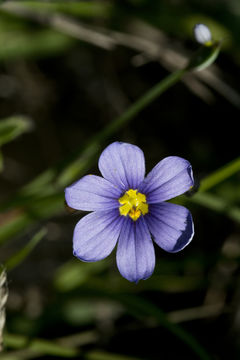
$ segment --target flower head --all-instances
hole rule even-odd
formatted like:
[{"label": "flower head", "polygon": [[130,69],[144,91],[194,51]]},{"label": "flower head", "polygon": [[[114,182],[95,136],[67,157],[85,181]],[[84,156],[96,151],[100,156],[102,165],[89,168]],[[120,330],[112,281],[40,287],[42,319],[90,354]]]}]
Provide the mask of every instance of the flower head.
[{"label": "flower head", "polygon": [[210,46],[213,44],[212,40],[212,36],[210,31],[208,27],[206,25],[202,24],[197,24],[194,26],[193,33],[194,31],[194,36],[197,42],[201,44],[206,46]]},{"label": "flower head", "polygon": [[65,190],[66,202],[70,207],[80,210],[91,211],[91,213],[82,218],[77,224],[74,231],[73,241],[74,255],[83,261],[91,262],[101,260],[110,254],[118,241],[117,252],[117,267],[124,278],[135,282],[150,277],[155,267],[155,257],[153,241],[167,252],[177,252],[183,249],[192,239],[194,232],[193,221],[190,213],[185,207],[167,202],[164,202],[189,190],[194,184],[191,165],[187,160],[174,156],[167,157],[158,163],[145,178],[145,163],[143,151],[136,146],[126,143],[114,142],[103,151],[99,159],[99,169],[103,177],[91,175],[85,176]]}]

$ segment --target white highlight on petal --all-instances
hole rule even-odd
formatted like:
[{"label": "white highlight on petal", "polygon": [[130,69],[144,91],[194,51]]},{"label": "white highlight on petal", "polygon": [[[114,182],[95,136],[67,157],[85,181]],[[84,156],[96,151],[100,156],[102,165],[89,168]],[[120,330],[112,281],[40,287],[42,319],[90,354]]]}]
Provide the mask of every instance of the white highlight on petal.
[{"label": "white highlight on petal", "polygon": [[202,24],[197,24],[194,26],[193,33],[194,31],[194,36],[197,42],[201,44],[206,45],[212,42],[212,37],[211,33],[209,29],[206,25]]}]

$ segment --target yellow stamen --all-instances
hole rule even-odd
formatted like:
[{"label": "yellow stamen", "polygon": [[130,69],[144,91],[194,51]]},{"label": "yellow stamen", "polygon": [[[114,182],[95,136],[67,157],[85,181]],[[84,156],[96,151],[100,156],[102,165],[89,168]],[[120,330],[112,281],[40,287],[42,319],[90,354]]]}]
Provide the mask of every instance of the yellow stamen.
[{"label": "yellow stamen", "polygon": [[211,40],[207,41],[203,44],[208,47],[209,47],[213,45],[213,41]]},{"label": "yellow stamen", "polygon": [[146,197],[143,193],[138,193],[137,190],[129,189],[131,190],[126,191],[124,195],[118,200],[119,202],[122,206],[119,207],[120,214],[124,216],[125,216],[129,215],[135,222],[141,215],[144,215],[148,213],[148,205],[146,201]]}]

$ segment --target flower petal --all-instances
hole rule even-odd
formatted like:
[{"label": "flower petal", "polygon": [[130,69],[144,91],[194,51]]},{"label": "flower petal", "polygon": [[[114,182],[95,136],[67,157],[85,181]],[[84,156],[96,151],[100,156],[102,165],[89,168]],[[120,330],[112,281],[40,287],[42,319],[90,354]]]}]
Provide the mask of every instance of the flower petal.
[{"label": "flower petal", "polygon": [[102,153],[99,159],[99,169],[105,179],[109,180],[111,182],[115,185],[119,186],[123,190],[127,190],[131,188],[136,190],[144,178],[145,174],[145,164],[144,155],[141,149],[134,145],[128,144],[129,143],[114,142],[105,149]]},{"label": "flower petal", "polygon": [[117,265],[120,272],[123,277],[130,281],[137,282],[141,279],[145,280],[150,277],[154,269],[155,265],[155,254],[153,245],[150,234],[143,217],[139,218],[135,223],[128,217],[123,220],[124,222],[119,239],[117,250]]},{"label": "flower petal", "polygon": [[81,179],[65,189],[65,196],[67,204],[71,207],[75,209],[89,211],[102,210],[111,209],[119,207],[118,199],[121,195],[122,191],[111,183],[103,178],[96,176],[92,175],[88,175],[81,178]]},{"label": "flower petal", "polygon": [[191,214],[188,209],[182,206],[170,203],[166,203],[162,202],[164,203],[150,205],[149,210],[149,214],[145,215],[146,222],[150,231],[153,236],[154,240],[160,247],[166,251],[171,252],[177,252],[181,250],[190,243],[193,237],[194,233],[194,226]]},{"label": "flower petal", "polygon": [[189,190],[194,183],[192,172],[192,168],[189,162],[181,157],[171,156],[167,157],[158,163],[147,176],[139,187],[139,191],[144,193],[147,197],[147,203],[157,203],[168,200],[181,194]]},{"label": "flower petal", "polygon": [[106,257],[111,253],[115,246],[119,236],[123,219],[119,214],[119,210],[111,210],[113,211],[101,212],[94,212],[87,215],[80,220],[77,224],[74,231],[73,242],[74,255],[81,260],[89,262],[97,261],[102,259]]}]

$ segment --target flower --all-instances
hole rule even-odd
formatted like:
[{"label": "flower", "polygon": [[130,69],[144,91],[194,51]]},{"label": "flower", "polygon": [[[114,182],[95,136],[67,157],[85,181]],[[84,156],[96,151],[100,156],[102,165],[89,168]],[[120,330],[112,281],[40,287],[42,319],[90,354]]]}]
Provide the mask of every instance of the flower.
[{"label": "flower", "polygon": [[155,253],[152,239],[163,249],[168,252],[177,252],[183,249],[192,239],[194,232],[194,228],[191,214],[185,207],[164,201],[184,193],[192,187],[194,183],[191,165],[187,160],[176,156],[169,156],[160,161],[145,178],[145,165],[144,154],[139,147],[127,143],[115,142],[107,147],[100,156],[98,166],[103,177],[92,175],[87,175],[65,189],[66,202],[72,208],[92,212],[80,220],[75,227],[73,238],[73,254],[82,261],[91,262],[103,259],[110,254],[118,241],[116,257],[118,268],[122,276],[130,281],[137,282],[141,279],[147,279],[152,275],[155,265]]},{"label": "flower", "polygon": [[202,24],[197,24],[194,26],[193,33],[194,31],[194,36],[197,42],[203,45],[207,46],[211,46],[212,44],[212,37],[211,33],[209,29],[206,25]]}]

